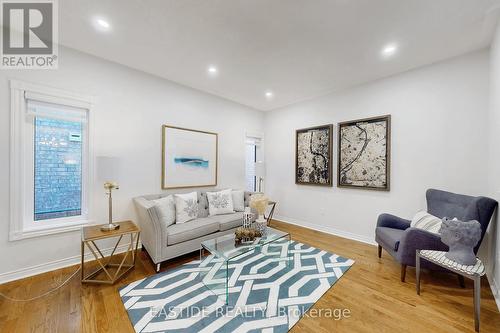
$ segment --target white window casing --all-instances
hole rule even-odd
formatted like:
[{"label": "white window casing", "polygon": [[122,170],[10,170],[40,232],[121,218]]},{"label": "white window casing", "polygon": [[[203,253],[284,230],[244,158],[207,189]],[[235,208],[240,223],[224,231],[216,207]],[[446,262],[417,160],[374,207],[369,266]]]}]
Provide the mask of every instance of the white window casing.
[{"label": "white window casing", "polygon": [[[92,112],[93,98],[54,88],[15,80],[10,80],[11,94],[11,134],[10,157],[10,222],[9,237],[11,241],[80,229],[82,225],[89,223],[90,210],[89,189],[93,179],[92,124],[93,117]],[[34,120],[36,116],[75,121],[81,122],[84,139],[82,143],[82,192],[81,215],[34,222],[34,153]],[[58,112],[59,107],[65,112]]]}]

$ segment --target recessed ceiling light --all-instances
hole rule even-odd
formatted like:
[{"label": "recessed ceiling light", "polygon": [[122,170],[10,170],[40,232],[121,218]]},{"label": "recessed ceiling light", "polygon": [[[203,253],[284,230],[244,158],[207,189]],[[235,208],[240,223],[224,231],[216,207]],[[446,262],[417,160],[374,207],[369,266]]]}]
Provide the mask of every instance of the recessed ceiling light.
[{"label": "recessed ceiling light", "polygon": [[398,48],[397,44],[394,43],[386,45],[382,50],[381,53],[383,57],[389,57],[393,55],[397,52]]},{"label": "recessed ceiling light", "polygon": [[111,24],[106,20],[102,18],[99,17],[94,19],[94,25],[96,29],[102,31],[106,31],[110,30],[111,26]]},{"label": "recessed ceiling light", "polygon": [[210,66],[209,66],[207,70],[210,75],[214,75],[218,73],[218,71],[217,67],[216,67],[212,65]]},{"label": "recessed ceiling light", "polygon": [[269,99],[272,98],[274,95],[272,91],[269,91],[265,92],[266,99],[267,98]]}]

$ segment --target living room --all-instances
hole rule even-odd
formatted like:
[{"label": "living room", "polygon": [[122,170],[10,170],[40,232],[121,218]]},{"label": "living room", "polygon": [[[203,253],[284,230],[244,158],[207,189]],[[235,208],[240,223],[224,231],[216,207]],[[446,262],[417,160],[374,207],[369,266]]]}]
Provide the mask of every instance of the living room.
[{"label": "living room", "polygon": [[0,332],[395,332],[497,332],[500,325],[500,256],[497,202],[500,197],[500,159],[497,147],[500,117],[500,0],[431,0],[197,1],[2,1],[2,62],[0,68],[0,218],[2,225],[0,243]]}]

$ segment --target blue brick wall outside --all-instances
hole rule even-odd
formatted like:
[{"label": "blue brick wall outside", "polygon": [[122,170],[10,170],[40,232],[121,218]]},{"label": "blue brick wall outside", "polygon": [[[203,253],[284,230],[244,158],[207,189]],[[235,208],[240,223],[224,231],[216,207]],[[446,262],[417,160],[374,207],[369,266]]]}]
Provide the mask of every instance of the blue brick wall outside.
[{"label": "blue brick wall outside", "polygon": [[67,216],[80,215],[81,206],[82,141],[70,141],[70,134],[78,134],[82,137],[82,124],[77,122],[36,117],[35,122],[35,173],[34,177],[35,183],[35,220]]}]

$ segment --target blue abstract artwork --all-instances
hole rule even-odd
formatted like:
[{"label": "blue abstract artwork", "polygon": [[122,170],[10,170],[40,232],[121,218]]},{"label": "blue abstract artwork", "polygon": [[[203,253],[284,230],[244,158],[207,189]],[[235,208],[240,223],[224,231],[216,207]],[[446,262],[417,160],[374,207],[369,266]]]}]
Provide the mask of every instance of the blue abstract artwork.
[{"label": "blue abstract artwork", "polygon": [[201,158],[181,157],[175,157],[174,160],[175,163],[178,164],[200,168],[208,168],[209,166],[209,161]]}]

